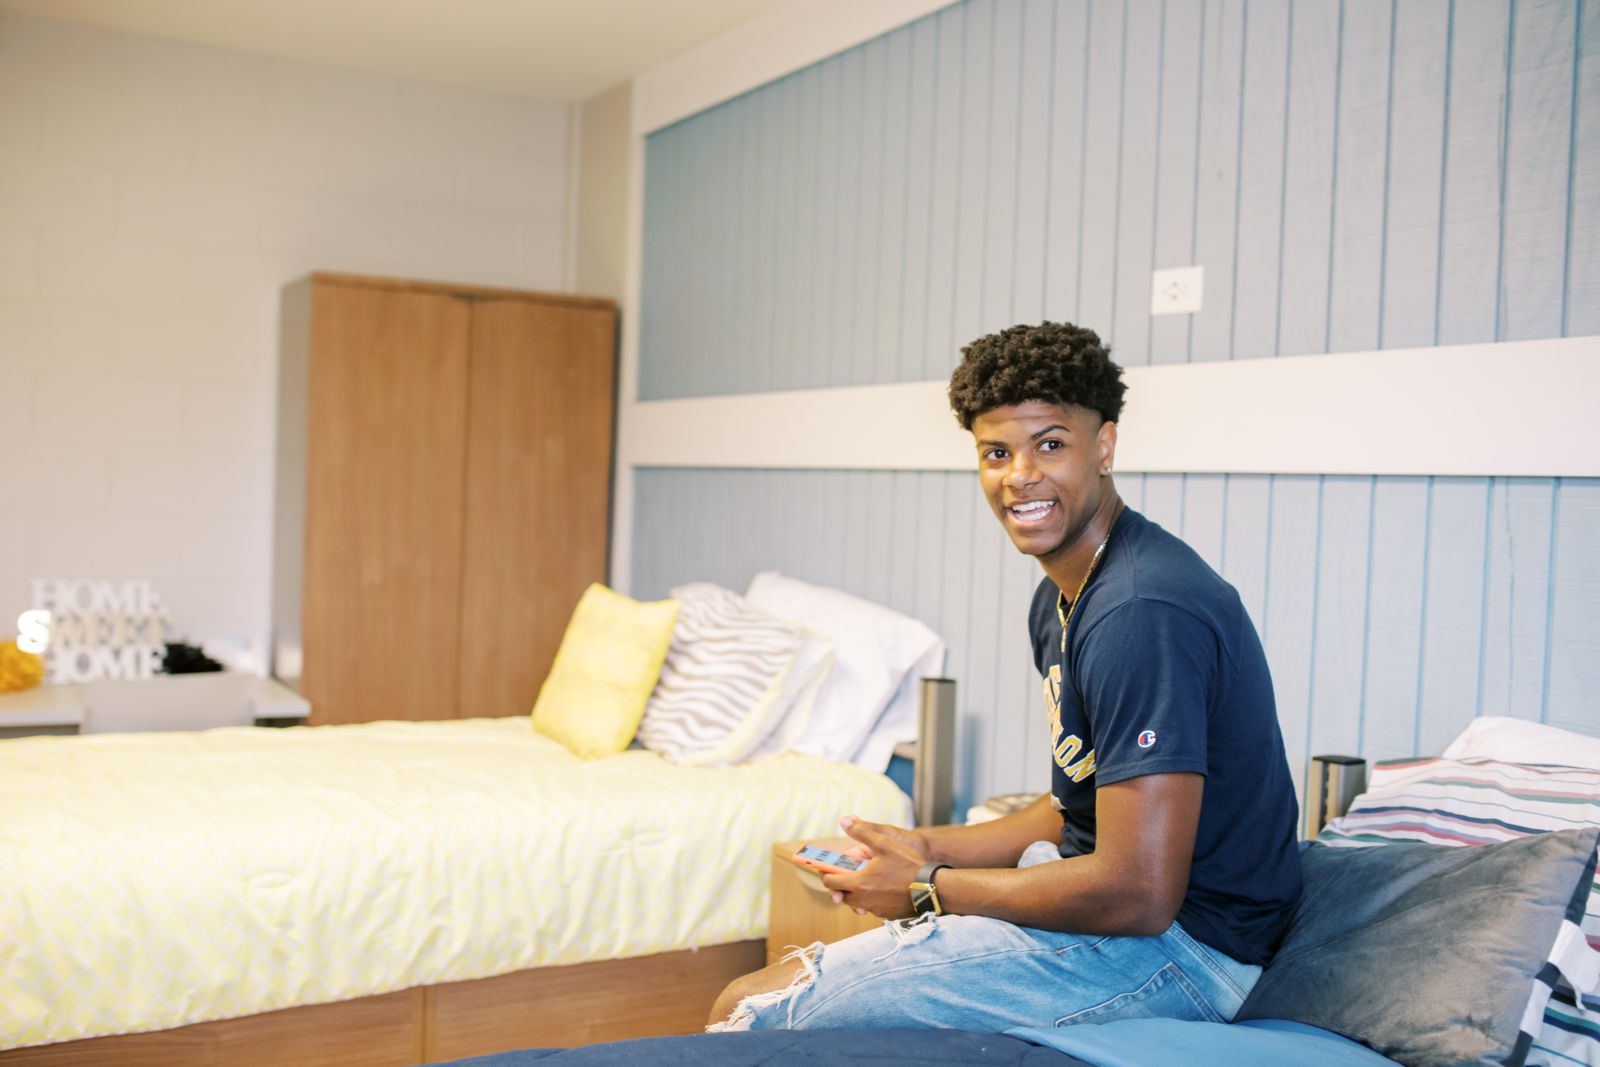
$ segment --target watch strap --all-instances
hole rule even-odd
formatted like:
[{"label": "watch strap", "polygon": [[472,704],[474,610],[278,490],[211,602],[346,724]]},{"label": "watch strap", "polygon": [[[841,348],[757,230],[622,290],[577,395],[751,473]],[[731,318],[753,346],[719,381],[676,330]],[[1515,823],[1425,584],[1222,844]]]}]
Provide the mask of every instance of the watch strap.
[{"label": "watch strap", "polygon": [[932,914],[937,916],[942,914],[942,907],[937,894],[934,881],[936,873],[940,870],[949,868],[950,864],[930,862],[919,868],[910,886],[910,895],[913,911],[918,915]]}]

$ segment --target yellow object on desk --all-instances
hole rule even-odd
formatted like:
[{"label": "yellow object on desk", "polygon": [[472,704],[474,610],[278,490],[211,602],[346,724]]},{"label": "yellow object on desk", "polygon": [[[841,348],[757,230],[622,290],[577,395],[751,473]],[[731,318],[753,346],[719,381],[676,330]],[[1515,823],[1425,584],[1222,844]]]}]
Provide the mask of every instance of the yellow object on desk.
[{"label": "yellow object on desk", "polygon": [[19,692],[42,684],[44,671],[42,658],[36,654],[21,650],[13,639],[0,642],[0,692]]}]

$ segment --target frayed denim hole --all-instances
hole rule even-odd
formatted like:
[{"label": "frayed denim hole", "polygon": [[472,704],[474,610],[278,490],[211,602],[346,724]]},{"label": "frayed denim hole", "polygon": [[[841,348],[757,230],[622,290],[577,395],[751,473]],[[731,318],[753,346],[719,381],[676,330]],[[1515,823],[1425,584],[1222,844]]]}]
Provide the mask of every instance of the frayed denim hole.
[{"label": "frayed denim hole", "polygon": [[895,956],[904,948],[919,944],[931,937],[937,928],[937,915],[931,912],[905,920],[885,920],[884,927],[892,942],[889,952],[874,958],[873,963],[880,963]]},{"label": "frayed denim hole", "polygon": [[783,963],[798,959],[803,965],[785,988],[747,996],[739,1002],[727,1020],[706,1026],[707,1033],[747,1031],[751,1029],[757,1012],[769,1007],[787,1002],[786,1023],[788,1028],[793,1029],[795,1004],[800,994],[814,983],[819,973],[821,956],[825,946],[820,940],[804,947],[795,947],[778,962]]}]

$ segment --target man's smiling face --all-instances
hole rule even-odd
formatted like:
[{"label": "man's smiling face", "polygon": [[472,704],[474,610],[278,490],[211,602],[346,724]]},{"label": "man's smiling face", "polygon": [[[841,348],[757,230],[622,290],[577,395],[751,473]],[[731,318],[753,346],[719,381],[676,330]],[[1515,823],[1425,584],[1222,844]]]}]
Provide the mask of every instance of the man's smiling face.
[{"label": "man's smiling face", "polygon": [[980,481],[986,498],[1019,552],[1036,557],[1047,566],[1077,547],[1094,515],[1114,492],[1109,473],[1115,449],[1117,427],[1089,409],[1040,401],[1029,402],[993,409],[976,417],[972,428],[979,459]]}]

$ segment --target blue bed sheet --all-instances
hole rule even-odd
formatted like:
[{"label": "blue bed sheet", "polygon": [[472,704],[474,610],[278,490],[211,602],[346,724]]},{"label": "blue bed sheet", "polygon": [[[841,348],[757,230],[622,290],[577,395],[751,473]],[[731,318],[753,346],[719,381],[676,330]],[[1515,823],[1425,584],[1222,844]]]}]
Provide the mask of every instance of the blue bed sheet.
[{"label": "blue bed sheet", "polygon": [[1161,1064],[1226,1065],[1230,1067],[1395,1067],[1395,1062],[1359,1043],[1331,1032],[1293,1021],[1257,1020],[1228,1024],[1159,1019],[1131,1019],[1099,1024],[1050,1029],[1018,1028],[1007,1033],[1065,1052],[1094,1067],[1154,1067]]},{"label": "blue bed sheet", "polygon": [[600,1065],[639,1064],[655,1067],[811,1067],[828,1064],[845,1064],[851,1067],[904,1067],[909,1064],[938,1065],[980,1065],[984,1067],[1082,1067],[1081,1062],[1065,1054],[1015,1037],[954,1030],[782,1030],[637,1039],[568,1049],[524,1050],[455,1061],[445,1067],[593,1067]]},{"label": "blue bed sheet", "polygon": [[976,1064],[985,1067],[1207,1067],[1395,1067],[1394,1062],[1347,1038],[1299,1023],[1270,1020],[1225,1025],[1150,1018],[1056,1029],[1020,1029],[999,1035],[953,1030],[784,1030],[640,1039],[568,1049],[523,1050],[461,1060],[435,1067],[579,1067],[631,1063],[681,1067],[812,1067],[823,1064],[844,1064],[850,1067],[904,1067],[908,1065]]}]

